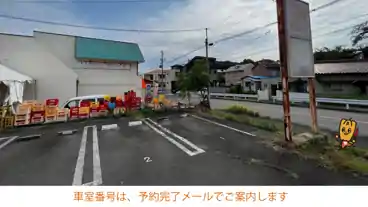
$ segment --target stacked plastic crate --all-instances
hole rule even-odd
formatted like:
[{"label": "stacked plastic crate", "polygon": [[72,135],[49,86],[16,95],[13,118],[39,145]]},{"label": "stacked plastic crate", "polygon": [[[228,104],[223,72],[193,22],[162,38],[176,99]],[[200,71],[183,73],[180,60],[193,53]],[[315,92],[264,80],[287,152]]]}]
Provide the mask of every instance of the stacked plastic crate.
[{"label": "stacked plastic crate", "polygon": [[57,121],[58,106],[59,100],[57,99],[47,99],[45,102],[45,123],[48,123]]},{"label": "stacked plastic crate", "polygon": [[16,110],[15,118],[14,122],[14,126],[22,126],[30,124],[31,112],[31,110],[33,102],[31,102],[25,101],[25,102],[19,105]]},{"label": "stacked plastic crate", "polygon": [[45,105],[43,103],[35,102],[32,104],[31,113],[31,124],[40,124],[44,122],[45,120]]}]

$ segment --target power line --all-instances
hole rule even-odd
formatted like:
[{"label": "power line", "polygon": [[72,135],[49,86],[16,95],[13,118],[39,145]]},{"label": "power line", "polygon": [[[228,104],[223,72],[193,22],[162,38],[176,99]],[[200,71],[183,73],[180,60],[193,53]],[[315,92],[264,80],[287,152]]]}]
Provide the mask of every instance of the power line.
[{"label": "power line", "polygon": [[81,4],[89,4],[93,3],[98,4],[103,4],[108,3],[106,4],[125,3],[151,3],[170,2],[185,2],[182,0],[114,0],[94,0],[96,1],[90,0],[79,0],[75,1],[61,0],[18,0],[13,2],[18,3],[26,3],[45,4],[55,4],[65,3],[70,4],[68,3]]},{"label": "power line", "polygon": [[150,33],[173,33],[190,32],[194,32],[201,31],[205,28],[191,29],[170,30],[155,30],[137,29],[133,29],[113,28],[104,27],[90,26],[73,24],[57,22],[40,20],[22,17],[12,16],[13,15],[0,14],[0,18],[4,18],[18,20],[30,22],[40,23],[45,24],[63,26],[73,27],[77,28],[81,28],[97,30],[115,31],[122,32],[129,32]]},{"label": "power line", "polygon": [[[213,42],[214,44],[229,40],[234,39],[241,36],[253,33],[254,32],[277,24],[277,20],[276,22],[272,22],[262,26],[249,30],[239,33],[226,37],[220,39]],[[317,7],[311,10],[310,9],[310,13],[313,13],[317,11],[325,9],[338,3],[342,1],[347,1],[345,0],[333,0],[333,1]],[[173,58],[174,59],[169,62],[172,62],[178,60],[191,54],[199,50],[204,48],[204,46],[198,48],[183,55]]]},{"label": "power line", "polygon": [[[349,29],[351,29],[363,23],[359,23],[359,24],[352,25],[331,31],[315,36],[313,39],[317,39],[324,36],[333,34],[345,31]],[[277,50],[277,48],[273,47],[271,48],[270,48],[258,51],[257,52],[242,56],[238,56],[233,58],[234,59],[242,57],[245,57],[264,53],[265,52]],[[359,15],[362,16],[364,15]]]},{"label": "power line", "polygon": [[178,56],[174,58],[169,61],[167,61],[168,64],[176,61],[189,55],[200,50],[204,48],[204,46],[200,46],[202,47],[199,47],[182,55]]}]

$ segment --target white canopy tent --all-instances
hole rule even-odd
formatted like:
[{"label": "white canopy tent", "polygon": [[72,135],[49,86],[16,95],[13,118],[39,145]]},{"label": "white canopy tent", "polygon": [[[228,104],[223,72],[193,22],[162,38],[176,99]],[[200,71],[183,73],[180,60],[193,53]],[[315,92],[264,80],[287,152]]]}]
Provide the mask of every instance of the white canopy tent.
[{"label": "white canopy tent", "polygon": [[0,82],[4,83],[8,88],[8,94],[4,102],[9,102],[7,103],[12,104],[16,102],[23,102],[23,95],[24,91],[25,83],[35,83],[34,79],[30,77],[1,64],[0,65]]}]

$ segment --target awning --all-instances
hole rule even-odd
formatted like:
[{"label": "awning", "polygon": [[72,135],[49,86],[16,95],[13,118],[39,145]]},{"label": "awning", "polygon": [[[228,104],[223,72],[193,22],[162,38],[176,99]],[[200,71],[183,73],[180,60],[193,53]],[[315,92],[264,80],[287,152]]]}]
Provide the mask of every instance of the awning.
[{"label": "awning", "polygon": [[7,98],[5,100],[6,103],[12,104],[15,102],[23,102],[23,96],[25,83],[30,83],[34,80],[30,77],[12,69],[1,64],[0,65],[0,82],[3,82],[8,88],[9,89]]},{"label": "awning", "polygon": [[34,79],[30,77],[7,67],[1,64],[0,65],[0,82],[6,82],[10,81],[14,82],[32,82],[33,80]]}]

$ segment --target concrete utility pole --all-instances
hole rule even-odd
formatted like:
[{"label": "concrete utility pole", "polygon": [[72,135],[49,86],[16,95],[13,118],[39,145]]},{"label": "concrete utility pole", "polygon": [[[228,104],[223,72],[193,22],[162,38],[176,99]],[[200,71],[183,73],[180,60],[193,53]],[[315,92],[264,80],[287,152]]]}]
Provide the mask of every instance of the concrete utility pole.
[{"label": "concrete utility pole", "polygon": [[164,57],[164,53],[165,52],[161,51],[160,65],[161,71],[161,89],[162,93],[164,89],[163,85],[164,81],[164,71],[163,67]]},{"label": "concrete utility pole", "polygon": [[289,90],[288,75],[288,55],[286,30],[285,15],[285,0],[276,0],[277,8],[278,29],[279,43],[280,65],[281,66],[283,99],[284,121],[284,127],[285,141],[292,142],[292,136],[290,110]]},{"label": "concrete utility pole", "polygon": [[[208,28],[205,28],[205,41],[206,57],[206,68],[208,72],[208,73],[210,79],[210,67],[208,55],[209,42],[208,41]],[[210,83],[209,81],[207,88],[207,100],[203,100],[208,103],[209,108],[210,106]]]}]

